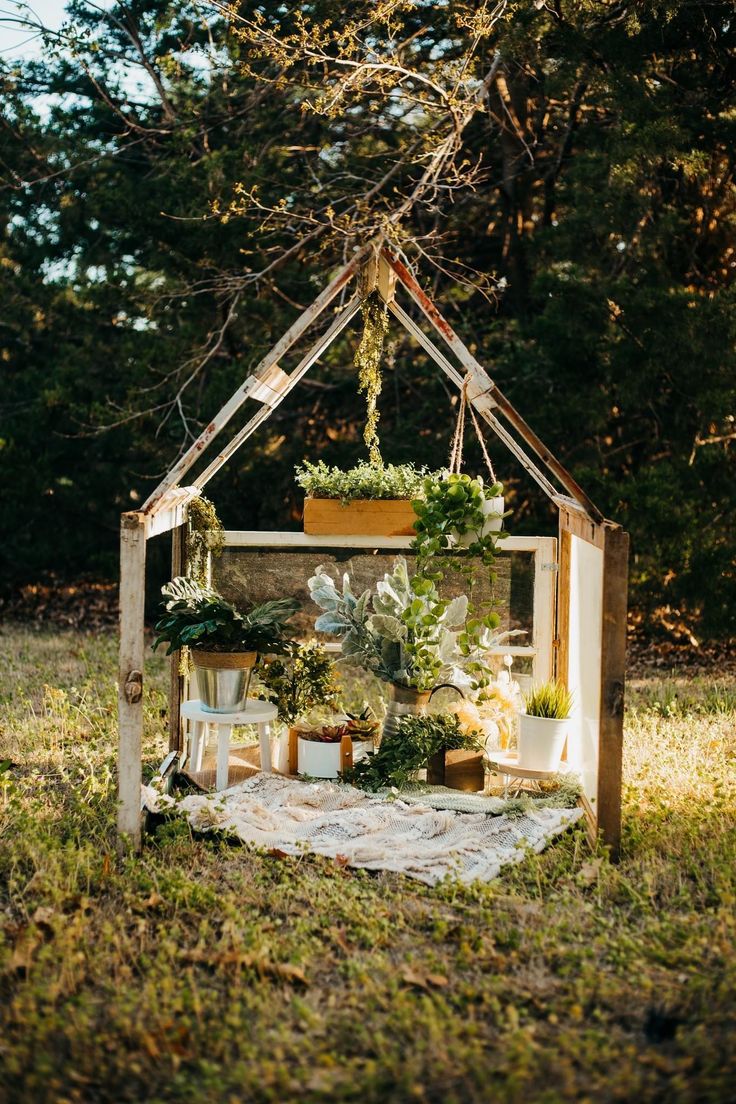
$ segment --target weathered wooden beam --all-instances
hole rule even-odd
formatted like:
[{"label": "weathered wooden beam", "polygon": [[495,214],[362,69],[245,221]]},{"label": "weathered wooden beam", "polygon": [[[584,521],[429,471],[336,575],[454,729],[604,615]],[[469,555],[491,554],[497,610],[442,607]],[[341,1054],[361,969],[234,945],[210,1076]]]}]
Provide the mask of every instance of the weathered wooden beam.
[{"label": "weathered wooden beam", "polygon": [[[169,702],[169,750],[180,755],[183,751],[183,724],[181,716],[181,706],[185,692],[185,678],[180,672],[181,662],[181,651],[177,650],[170,656]],[[183,575],[186,568],[186,546],[187,524],[183,523],[173,530],[172,537],[171,567],[172,579]]]},{"label": "weathered wooden beam", "polygon": [[141,513],[125,513],[121,519],[120,566],[120,631],[118,689],[119,736],[118,761],[118,830],[121,835],[127,837],[136,849],[140,844],[141,822],[141,750],[143,722],[145,577],[146,548],[145,519]]},{"label": "weathered wooden beam", "polygon": [[453,350],[471,380],[468,396],[479,411],[498,409],[523,440],[574,499],[579,502],[595,521],[604,521],[601,513],[574,478],[534,432],[496,385],[423,290],[407,267],[384,246],[382,254],[396,274],[398,279],[448,346]]},{"label": "weathered wooden beam", "polygon": [[203,488],[261,423],[267,419],[355,315],[360,305],[360,297],[356,294],[340,313],[335,317],[325,333],[321,335],[282,385],[277,394],[252,417],[249,421],[228,443],[195,480],[195,487]]},{"label": "weathered wooden beam", "polygon": [[254,386],[260,386],[262,373],[266,375],[349,282],[359,268],[369,250],[374,248],[373,243],[366,243],[339,271],[312,303],[289,328],[260,362],[255,371],[238,389],[207,426],[197,439],[172,468],[148,498],[142,508],[146,514],[168,489],[181,483],[182,479],[211,442],[221,431],[249,396]]},{"label": "weathered wooden beam", "polygon": [[627,605],[629,536],[620,526],[608,525],[605,530],[603,578],[602,618],[601,692],[599,738],[599,764],[597,806],[598,828],[614,859],[619,857],[621,837],[621,805],[624,707],[627,634]]},{"label": "weathered wooden beam", "polygon": [[[477,403],[469,394],[469,399],[480,415],[533,479],[550,498],[555,498],[557,492],[554,486],[528,455],[517,441],[512,437],[485,403]],[[389,310],[425,350],[454,384],[462,390],[464,383],[464,376],[444,355],[404,309],[395,301],[390,301]]]}]

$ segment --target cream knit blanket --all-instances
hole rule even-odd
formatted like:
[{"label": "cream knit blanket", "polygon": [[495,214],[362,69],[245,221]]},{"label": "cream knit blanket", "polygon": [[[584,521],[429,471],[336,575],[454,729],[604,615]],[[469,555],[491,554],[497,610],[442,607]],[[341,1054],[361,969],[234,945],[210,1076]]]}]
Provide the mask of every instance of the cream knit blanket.
[{"label": "cream knit blanket", "polygon": [[[466,883],[476,880],[488,881],[496,877],[504,866],[522,860],[529,849],[537,852],[583,814],[581,809],[538,808],[514,817],[434,808],[414,797],[410,803],[395,798],[372,795],[348,785],[325,782],[309,783],[277,775],[260,773],[242,783],[218,793],[173,798],[143,786],[144,805],[153,812],[181,812],[197,831],[219,830],[240,838],[242,842],[295,855],[309,851],[371,870],[394,871],[433,885],[448,875]],[[497,813],[497,802],[489,798],[489,812]]]}]

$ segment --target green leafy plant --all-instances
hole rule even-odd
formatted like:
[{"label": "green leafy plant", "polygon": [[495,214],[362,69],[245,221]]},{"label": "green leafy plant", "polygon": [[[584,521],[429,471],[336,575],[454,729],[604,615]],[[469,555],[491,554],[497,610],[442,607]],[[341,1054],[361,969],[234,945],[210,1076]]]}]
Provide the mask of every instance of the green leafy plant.
[{"label": "green leafy plant", "polygon": [[486,503],[502,494],[503,488],[499,482],[487,487],[481,478],[462,474],[445,472],[438,476],[426,475],[422,484],[422,493],[412,503],[417,516],[415,527],[416,536],[411,547],[418,553],[420,569],[437,571],[448,565],[467,573],[473,570],[466,557],[457,557],[452,554],[458,538],[471,537],[464,545],[468,556],[480,559],[491,572],[494,566],[499,532],[483,532],[489,519]]},{"label": "green leafy plant", "polygon": [[380,680],[419,690],[429,690],[441,682],[484,684],[489,675],[485,654],[504,637],[493,637],[486,621],[467,617],[468,599],[463,595],[450,599],[441,599],[432,580],[420,575],[410,577],[405,559],[397,556],[393,570],[377,582],[374,594],[368,589],[357,598],[352,592],[348,575],[343,576],[341,591],[323,567],[318,567],[308,584],[312,599],[324,612],[315,622],[316,630],[342,637],[343,661],[373,672]]},{"label": "green leafy plant", "polygon": [[573,702],[573,694],[560,682],[550,681],[532,689],[524,698],[527,715],[536,717],[554,719],[564,719],[569,717]]},{"label": "green leafy plant", "polygon": [[168,643],[167,656],[185,646],[194,649],[225,652],[234,651],[282,652],[288,644],[285,634],[285,624],[299,607],[299,602],[290,598],[277,599],[253,607],[247,612],[239,611],[212,588],[201,585],[185,577],[179,577],[162,587],[164,614],[154,627],[158,635],[153,646],[155,650],[161,643]]},{"label": "green leafy plant", "polygon": [[377,466],[382,466],[377,427],[379,416],[377,404],[382,388],[381,359],[386,335],[388,331],[388,313],[386,304],[378,292],[376,289],[365,297],[361,305],[364,326],[362,338],[354,357],[354,363],[358,370],[358,392],[366,395],[366,420],[363,434],[365,443],[368,448],[371,463]]},{"label": "green leafy plant", "polygon": [[295,721],[314,708],[334,704],[337,690],[335,680],[335,667],[322,646],[316,642],[300,644],[291,642],[287,646],[284,655],[270,660],[263,664],[259,677],[266,698],[276,704],[280,718],[288,725],[293,725]]},{"label": "green leafy plant", "polygon": [[208,571],[208,555],[219,557],[224,546],[224,529],[213,503],[203,495],[192,499],[188,507],[188,521],[186,551],[187,555],[187,576],[204,587],[207,583]]},{"label": "green leafy plant", "polygon": [[313,464],[306,460],[296,468],[296,481],[306,495],[316,498],[339,499],[343,502],[359,499],[405,499],[410,500],[421,497],[426,472],[422,469],[417,469],[413,464],[393,465],[377,465],[371,462],[363,462],[346,471],[327,465],[323,460]]},{"label": "green leafy plant", "polygon": [[424,716],[409,716],[402,718],[393,736],[385,736],[377,752],[355,764],[349,779],[354,784],[362,788],[374,791],[388,787],[400,788],[406,785],[414,771],[426,766],[429,760],[438,752],[462,749],[481,750],[481,734],[464,732],[456,716],[452,714],[431,714]]}]

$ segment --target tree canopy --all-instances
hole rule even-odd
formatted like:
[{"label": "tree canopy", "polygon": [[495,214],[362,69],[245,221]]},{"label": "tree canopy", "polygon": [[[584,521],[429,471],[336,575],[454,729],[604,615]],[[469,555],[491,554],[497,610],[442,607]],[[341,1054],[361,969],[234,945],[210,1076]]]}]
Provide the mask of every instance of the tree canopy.
[{"label": "tree canopy", "polygon": [[[736,628],[735,303],[736,24],[731,4],[693,0],[603,4],[595,0],[519,0],[515,4],[402,0],[223,5],[134,0],[102,9],[72,0],[68,21],[37,60],[0,64],[0,261],[2,396],[2,574],[14,583],[46,572],[115,574],[118,512],[135,506],[352,249],[380,230],[407,256],[491,375],[602,508],[632,531],[634,599],[652,615],[678,611],[708,634]],[[224,522],[240,528],[283,526],[299,514],[292,466],[304,457],[344,464],[365,456],[353,353],[359,336],[349,328],[317,369],[211,484]],[[444,381],[405,335],[390,330],[381,403],[381,438],[386,459],[440,465],[446,460],[454,418]],[[491,441],[517,531],[551,531],[550,508]],[[480,451],[468,440],[467,464],[480,463]]]}]

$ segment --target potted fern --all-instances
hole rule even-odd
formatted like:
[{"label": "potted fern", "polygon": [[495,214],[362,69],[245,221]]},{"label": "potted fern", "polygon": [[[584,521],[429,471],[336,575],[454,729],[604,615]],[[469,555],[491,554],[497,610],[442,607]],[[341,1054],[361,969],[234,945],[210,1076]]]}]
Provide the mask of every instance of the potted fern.
[{"label": "potted fern", "polygon": [[153,647],[168,643],[167,656],[183,648],[188,648],[197,674],[197,684],[203,708],[216,713],[238,712],[245,709],[252,675],[260,654],[283,652],[287,646],[285,628],[287,620],[299,609],[299,603],[289,597],[266,602],[244,612],[237,609],[212,588],[201,585],[186,577],[178,577],[163,587],[164,613],[154,627],[158,635]]},{"label": "potted fern", "polygon": [[519,714],[518,759],[519,767],[542,772],[553,772],[558,768],[567,736],[568,722],[572,706],[572,694],[560,682],[548,682],[533,689],[525,698],[525,711]]},{"label": "potted fern", "polygon": [[410,464],[396,465],[365,461],[346,471],[327,465],[323,460],[313,464],[305,460],[296,470],[296,482],[305,493],[304,514],[304,532],[311,535],[345,535],[396,536],[413,534],[416,516],[412,501],[420,497],[426,473]]}]

